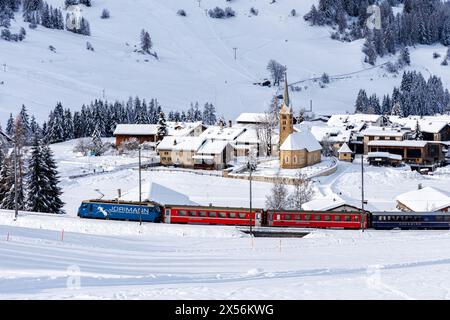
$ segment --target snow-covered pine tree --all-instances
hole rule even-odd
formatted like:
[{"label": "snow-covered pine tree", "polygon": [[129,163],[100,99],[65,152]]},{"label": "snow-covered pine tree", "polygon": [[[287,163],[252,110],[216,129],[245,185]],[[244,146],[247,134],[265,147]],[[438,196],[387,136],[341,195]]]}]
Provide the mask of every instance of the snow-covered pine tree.
[{"label": "snow-covered pine tree", "polygon": [[394,104],[392,108],[391,115],[396,116],[403,117],[403,111],[400,103],[398,102]]},{"label": "snow-covered pine tree", "polygon": [[14,209],[14,198],[15,197],[11,198],[12,192],[11,194],[11,190],[14,190],[14,172],[13,161],[11,156],[6,156],[3,160],[2,165],[0,168],[0,209],[7,209],[11,210]]},{"label": "snow-covered pine tree", "polygon": [[369,103],[369,99],[368,99],[366,91],[364,89],[360,89],[355,104],[355,113],[365,113],[368,107]]},{"label": "snow-covered pine tree", "polygon": [[416,125],[414,131],[413,131],[411,136],[413,140],[423,140],[423,134],[420,128],[419,122],[417,119]]},{"label": "snow-covered pine tree", "polygon": [[152,42],[151,38],[148,32],[144,29],[142,29],[141,32],[140,39],[141,43],[140,44],[141,50],[145,53],[150,53],[150,51],[153,45]]},{"label": "snow-covered pine tree", "polygon": [[100,131],[97,126],[94,130],[92,135],[91,138],[91,152],[92,152],[94,156],[99,156],[103,154],[104,145],[102,140]]},{"label": "snow-covered pine tree", "polygon": [[42,156],[44,167],[43,166],[44,173],[47,178],[46,198],[48,199],[48,213],[61,214],[65,213],[63,209],[64,204],[61,199],[62,191],[60,187],[58,186],[59,182],[59,178],[57,170],[57,166],[53,156],[53,153],[48,145],[44,145],[41,149]]},{"label": "snow-covered pine tree", "polygon": [[11,137],[14,133],[14,119],[12,114],[11,112],[7,122],[6,130],[6,134]]},{"label": "snow-covered pine tree", "polygon": [[48,199],[48,192],[50,188],[45,168],[44,160],[42,154],[42,150],[37,135],[34,139],[34,144],[31,150],[31,156],[27,162],[27,170],[25,178],[27,192],[25,202],[25,210],[35,212],[49,212],[49,208],[51,199]]},{"label": "snow-covered pine tree", "polygon": [[58,102],[54,110],[50,114],[49,118],[47,131],[48,131],[46,139],[50,143],[58,143],[64,141],[64,110],[62,104]]},{"label": "snow-covered pine tree", "polygon": [[203,121],[204,124],[209,125],[214,125],[217,121],[216,111],[214,105],[211,103],[205,103],[202,117]]},{"label": "snow-covered pine tree", "polygon": [[159,115],[158,123],[157,124],[157,140],[159,141],[163,139],[168,133],[167,125],[165,115],[163,112],[160,112]]}]

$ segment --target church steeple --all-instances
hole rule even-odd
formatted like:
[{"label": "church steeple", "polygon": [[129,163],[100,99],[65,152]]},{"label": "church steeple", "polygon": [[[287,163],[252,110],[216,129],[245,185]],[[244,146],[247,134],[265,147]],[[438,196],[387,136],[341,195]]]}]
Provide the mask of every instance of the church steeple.
[{"label": "church steeple", "polygon": [[291,102],[289,96],[289,88],[287,80],[287,72],[285,72],[285,85],[283,97],[283,104],[281,109],[281,113],[291,113],[293,112]]},{"label": "church steeple", "polygon": [[289,91],[286,72],[285,75],[285,86],[282,107],[280,111],[280,134],[279,139],[280,147],[286,139],[290,134],[294,132],[293,125],[293,111],[291,102],[289,96]]}]

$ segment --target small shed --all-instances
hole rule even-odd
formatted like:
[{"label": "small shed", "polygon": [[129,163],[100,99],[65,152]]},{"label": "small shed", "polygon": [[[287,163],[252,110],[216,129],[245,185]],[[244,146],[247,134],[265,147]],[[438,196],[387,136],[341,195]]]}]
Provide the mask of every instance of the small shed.
[{"label": "small shed", "polygon": [[353,161],[353,152],[345,142],[338,151],[338,157],[340,161],[344,161],[351,162]]}]

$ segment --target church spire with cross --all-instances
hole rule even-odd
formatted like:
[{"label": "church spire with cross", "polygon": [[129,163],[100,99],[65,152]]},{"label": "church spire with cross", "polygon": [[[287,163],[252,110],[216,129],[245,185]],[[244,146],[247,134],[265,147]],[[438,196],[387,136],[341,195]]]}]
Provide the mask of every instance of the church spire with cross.
[{"label": "church spire with cross", "polygon": [[281,146],[288,136],[294,132],[293,125],[293,111],[291,102],[289,96],[289,89],[287,79],[287,74],[285,71],[285,86],[283,99],[283,103],[282,107],[280,111],[280,134],[279,136],[280,140],[279,142]]}]

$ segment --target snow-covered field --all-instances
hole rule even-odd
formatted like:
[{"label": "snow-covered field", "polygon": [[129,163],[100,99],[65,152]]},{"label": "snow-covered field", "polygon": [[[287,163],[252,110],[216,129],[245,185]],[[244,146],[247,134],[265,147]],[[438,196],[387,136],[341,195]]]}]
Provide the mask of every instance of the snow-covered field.
[{"label": "snow-covered field", "polygon": [[76,220],[69,217],[58,219],[32,215],[21,216],[17,222],[12,222],[9,212],[0,212],[0,298],[5,299],[181,299],[410,299],[450,299],[450,248],[444,244],[450,241],[450,233],[446,231],[409,232],[389,231],[335,231],[313,230],[311,234],[301,239],[250,238],[239,234],[233,227],[197,226],[170,226],[147,224],[140,230],[136,223],[121,223],[122,228],[116,228],[113,222],[83,220],[63,225],[73,225],[74,232],[66,231],[62,242],[61,233],[55,226],[58,220]]},{"label": "snow-covered field", "polygon": [[[87,37],[65,31],[49,30],[40,26],[35,30],[28,29],[18,12],[12,26],[13,32],[23,25],[27,30],[26,40],[20,43],[0,41],[0,83],[0,117],[3,126],[10,112],[18,112],[22,103],[42,121],[58,101],[75,110],[97,98],[126,100],[130,95],[148,98],[156,97],[166,109],[187,109],[191,101],[215,103],[218,114],[234,120],[241,111],[261,112],[267,108],[276,89],[256,86],[252,83],[268,77],[266,66],[270,58],[288,66],[289,83],[321,76],[326,71],[330,76],[355,73],[340,80],[333,81],[324,89],[309,80],[298,85],[304,89],[291,95],[295,108],[308,107],[311,98],[314,102],[314,112],[319,113],[353,112],[357,93],[360,88],[381,95],[391,92],[394,85],[399,85],[400,77],[394,77],[377,68],[373,69],[363,63],[362,42],[344,43],[330,39],[331,28],[310,27],[302,18],[318,0],[283,0],[272,4],[265,0],[236,1],[230,4],[238,15],[231,19],[211,19],[205,15],[205,9],[225,5],[224,0],[203,0],[199,8],[197,0],[136,0],[129,2],[118,0],[95,0],[91,8],[84,8],[83,13],[90,23],[92,36]],[[432,73],[442,77],[445,86],[449,86],[450,72],[431,57],[434,51],[444,54],[447,48],[440,46],[419,46],[411,49],[412,69],[417,69],[427,76]],[[138,42],[141,28],[148,30],[160,59],[159,61],[133,52]],[[100,19],[102,8],[109,8],[111,19]],[[63,7],[63,0],[46,0],[55,7]],[[186,9],[187,17],[176,16],[176,11],[181,8]],[[251,6],[259,10],[258,16],[252,16],[248,13]],[[86,40],[93,45],[95,52],[86,50]],[[288,16],[294,7],[298,17]],[[54,45],[56,52],[49,51],[49,45]],[[236,61],[233,48],[238,48]],[[379,59],[380,64],[387,60]]]}]

